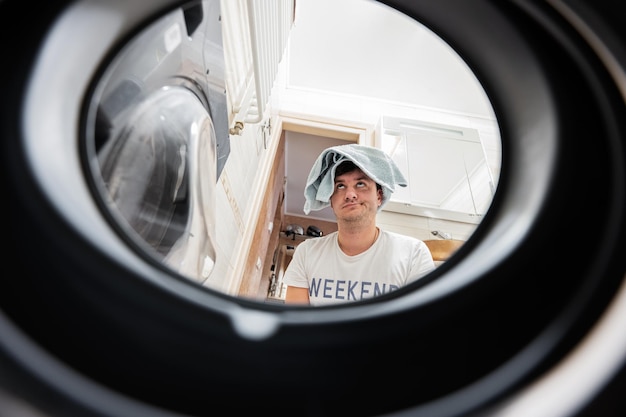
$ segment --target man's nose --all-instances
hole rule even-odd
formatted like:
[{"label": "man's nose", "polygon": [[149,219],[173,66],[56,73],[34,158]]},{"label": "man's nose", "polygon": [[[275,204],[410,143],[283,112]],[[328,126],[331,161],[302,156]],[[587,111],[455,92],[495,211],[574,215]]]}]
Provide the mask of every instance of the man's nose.
[{"label": "man's nose", "polygon": [[345,198],[348,200],[356,198],[357,194],[354,188],[347,188]]}]

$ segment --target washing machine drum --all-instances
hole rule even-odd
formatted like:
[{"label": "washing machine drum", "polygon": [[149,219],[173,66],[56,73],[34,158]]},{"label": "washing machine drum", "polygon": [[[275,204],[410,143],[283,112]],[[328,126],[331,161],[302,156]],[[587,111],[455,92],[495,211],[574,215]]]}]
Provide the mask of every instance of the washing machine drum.
[{"label": "washing machine drum", "polygon": [[141,246],[151,248],[160,259],[174,263],[174,269],[194,276],[207,275],[207,257],[213,262],[215,252],[210,238],[214,227],[211,209],[215,193],[216,173],[215,134],[210,115],[194,93],[183,87],[164,87],[153,92],[135,106],[130,107],[121,117],[124,121],[114,123],[118,128],[110,132],[109,139],[98,151],[98,161],[102,178],[104,200],[117,225],[121,226],[123,234]]}]

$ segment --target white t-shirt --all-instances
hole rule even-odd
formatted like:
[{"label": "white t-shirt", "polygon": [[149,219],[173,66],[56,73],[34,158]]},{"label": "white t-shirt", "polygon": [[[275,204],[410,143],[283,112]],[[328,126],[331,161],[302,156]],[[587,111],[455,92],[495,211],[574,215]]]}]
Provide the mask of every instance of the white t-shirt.
[{"label": "white t-shirt", "polygon": [[354,256],[348,256],[339,248],[337,231],[322,237],[309,239],[301,243],[296,247],[293,257],[286,270],[283,279],[284,283],[291,286],[309,288],[310,304],[316,306],[356,301],[373,297],[387,293],[418,279],[435,269],[435,265],[431,253],[424,242],[415,238],[387,231],[381,230],[380,236],[372,246],[364,252]]}]

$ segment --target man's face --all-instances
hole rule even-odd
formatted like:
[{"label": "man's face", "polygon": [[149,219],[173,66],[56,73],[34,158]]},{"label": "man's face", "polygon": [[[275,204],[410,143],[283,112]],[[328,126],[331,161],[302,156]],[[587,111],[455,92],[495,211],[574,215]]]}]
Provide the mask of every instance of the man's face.
[{"label": "man's face", "polygon": [[330,200],[331,205],[338,220],[355,221],[370,218],[374,218],[378,209],[382,202],[382,191],[377,189],[376,183],[372,180],[359,169],[334,177],[334,191]]}]

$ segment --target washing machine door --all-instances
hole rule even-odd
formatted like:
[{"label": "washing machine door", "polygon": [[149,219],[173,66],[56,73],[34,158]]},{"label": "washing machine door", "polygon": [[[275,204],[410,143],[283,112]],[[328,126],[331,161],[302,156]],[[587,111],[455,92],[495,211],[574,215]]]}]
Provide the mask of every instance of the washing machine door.
[{"label": "washing machine door", "polygon": [[214,236],[216,165],[216,143],[215,132],[210,115],[193,92],[183,87],[164,87],[146,96],[138,105],[134,106],[112,132],[111,136],[97,154],[97,162],[102,181],[100,185],[108,213],[112,215],[122,232],[136,245],[151,253],[174,270],[191,279],[202,280],[209,276],[215,261]]}]

